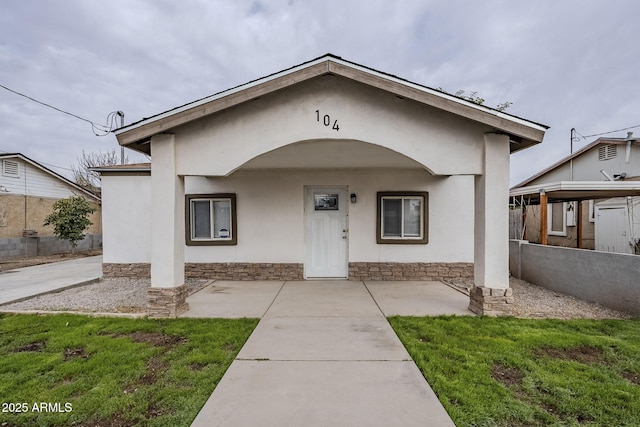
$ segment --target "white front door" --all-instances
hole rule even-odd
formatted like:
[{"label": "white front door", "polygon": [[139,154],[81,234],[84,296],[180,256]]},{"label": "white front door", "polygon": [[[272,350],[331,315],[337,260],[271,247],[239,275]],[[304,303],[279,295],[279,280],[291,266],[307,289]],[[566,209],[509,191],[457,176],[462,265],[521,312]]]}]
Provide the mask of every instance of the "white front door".
[{"label": "white front door", "polygon": [[306,260],[305,265],[305,278],[348,278],[348,257],[347,253],[348,243],[347,212],[348,204],[346,187],[305,187]]}]

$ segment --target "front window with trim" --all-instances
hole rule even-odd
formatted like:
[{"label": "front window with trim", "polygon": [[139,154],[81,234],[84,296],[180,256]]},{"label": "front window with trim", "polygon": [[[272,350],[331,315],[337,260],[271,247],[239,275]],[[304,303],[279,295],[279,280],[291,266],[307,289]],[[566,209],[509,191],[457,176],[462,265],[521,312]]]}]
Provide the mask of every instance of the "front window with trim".
[{"label": "front window with trim", "polygon": [[377,244],[389,243],[418,244],[428,244],[428,192],[378,192],[377,225]]},{"label": "front window with trim", "polygon": [[187,204],[186,208],[187,218],[186,240],[188,245],[235,245],[237,241],[236,218],[236,199],[235,194],[212,194],[208,195],[186,195]]}]

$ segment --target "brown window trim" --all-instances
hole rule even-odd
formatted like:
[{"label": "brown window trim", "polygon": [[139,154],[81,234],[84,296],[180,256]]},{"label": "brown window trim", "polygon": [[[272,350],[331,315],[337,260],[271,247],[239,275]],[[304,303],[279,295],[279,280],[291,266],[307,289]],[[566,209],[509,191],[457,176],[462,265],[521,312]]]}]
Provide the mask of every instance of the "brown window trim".
[{"label": "brown window trim", "polygon": [[[237,245],[237,228],[236,193],[213,193],[211,194],[189,194],[185,196],[185,240],[187,246],[214,246]],[[191,240],[191,199],[230,199],[231,203],[231,239],[225,240]]]},{"label": "brown window trim", "polygon": [[[377,244],[428,244],[429,216],[429,192],[405,191],[390,191],[388,192],[377,192],[377,204],[376,227],[376,238]],[[423,237],[420,239],[398,238],[382,238],[382,224],[381,220],[382,212],[382,201],[383,197],[422,197],[424,202],[423,211]]]}]

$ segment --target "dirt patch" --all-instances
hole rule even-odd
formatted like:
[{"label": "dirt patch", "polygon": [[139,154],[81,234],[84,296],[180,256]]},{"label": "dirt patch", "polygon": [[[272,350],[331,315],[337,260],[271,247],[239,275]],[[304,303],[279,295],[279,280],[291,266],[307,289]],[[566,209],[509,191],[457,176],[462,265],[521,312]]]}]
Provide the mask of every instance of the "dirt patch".
[{"label": "dirt patch", "polygon": [[99,250],[92,250],[90,251],[85,251],[72,254],[68,253],[45,256],[40,256],[24,258],[21,258],[0,262],[0,272],[4,272],[19,268],[51,263],[86,257],[101,255],[103,251]]},{"label": "dirt patch", "polygon": [[205,363],[193,363],[189,365],[189,368],[193,371],[200,371],[207,367],[209,365]]},{"label": "dirt patch", "polygon": [[640,373],[637,373],[625,371],[621,373],[622,376],[630,382],[638,386],[640,386]]},{"label": "dirt patch", "polygon": [[503,364],[495,364],[492,368],[491,375],[495,380],[503,384],[508,387],[513,386],[518,386],[522,385],[522,381],[524,377],[523,373],[518,369],[502,365]]},{"label": "dirt patch", "polygon": [[136,332],[128,335],[132,341],[139,343],[145,343],[150,344],[156,346],[160,346],[164,347],[171,346],[179,344],[184,344],[188,341],[186,338],[178,336],[173,336],[161,333],[154,333]]},{"label": "dirt patch", "polygon": [[18,353],[19,352],[40,352],[44,349],[45,345],[46,345],[44,341],[39,341],[37,342],[29,343],[14,350],[14,352]]},{"label": "dirt patch", "polygon": [[86,360],[90,357],[85,353],[85,352],[84,348],[80,347],[81,348],[66,348],[64,352],[64,361],[66,361],[78,358]]},{"label": "dirt patch", "polygon": [[225,344],[222,348],[226,351],[232,352],[236,350],[236,348],[235,344]]},{"label": "dirt patch", "polygon": [[140,386],[153,385],[158,381],[159,376],[160,376],[169,369],[169,365],[157,356],[151,358],[147,364],[145,374],[140,378],[128,386],[123,390],[124,394],[132,394],[136,392]]},{"label": "dirt patch", "polygon": [[105,333],[102,335],[110,335],[115,338],[126,337],[130,338],[133,342],[140,343],[144,343],[159,347],[168,347],[180,344],[185,344],[189,341],[184,337],[176,336],[155,332],[134,332],[127,334],[111,334]]},{"label": "dirt patch", "polygon": [[144,385],[152,385],[156,383],[159,375],[168,370],[169,366],[168,364],[161,360],[161,358],[153,356],[148,363],[146,369],[146,373],[138,382],[139,384]]},{"label": "dirt patch", "polygon": [[173,414],[174,412],[175,411],[169,409],[169,408],[157,406],[157,405],[152,404],[147,410],[145,414],[147,419],[149,419],[156,418],[161,416]]},{"label": "dirt patch", "polygon": [[540,356],[545,356],[559,359],[575,361],[586,364],[599,363],[605,361],[605,356],[603,350],[599,348],[587,346],[586,345],[567,349],[548,347],[538,349],[536,353]]}]

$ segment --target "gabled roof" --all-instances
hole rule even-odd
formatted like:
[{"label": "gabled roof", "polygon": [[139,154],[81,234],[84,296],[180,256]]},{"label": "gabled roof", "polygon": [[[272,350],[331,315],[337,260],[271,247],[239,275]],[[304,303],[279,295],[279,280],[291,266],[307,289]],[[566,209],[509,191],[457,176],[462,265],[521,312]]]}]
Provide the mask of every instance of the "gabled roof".
[{"label": "gabled roof", "polygon": [[99,196],[87,190],[75,183],[51,170],[39,163],[20,153],[5,153],[0,155],[0,160],[5,159],[18,158],[25,162],[30,164],[35,167],[61,181],[77,190],[86,196],[93,199],[97,201],[101,200]]},{"label": "gabled roof", "polygon": [[624,138],[599,138],[566,157],[546,168],[512,187],[512,189],[520,188],[525,186],[531,182],[552,171],[562,166],[571,160],[576,158],[596,147],[600,145],[625,144],[627,140]]},{"label": "gabled roof", "polygon": [[119,144],[149,154],[148,140],[154,135],[259,97],[294,85],[316,77],[329,74],[336,75],[362,83],[432,107],[440,109],[492,127],[496,130],[510,135],[511,153],[541,142],[547,126],[526,120],[483,105],[479,105],[459,97],[345,60],[338,56],[328,54],[323,56],[290,68],[175,108],[131,124],[114,131]]}]

